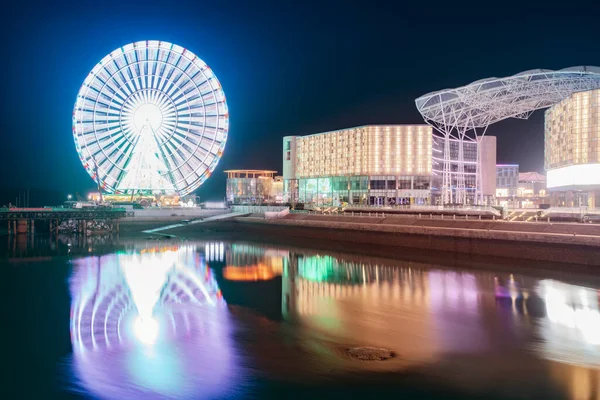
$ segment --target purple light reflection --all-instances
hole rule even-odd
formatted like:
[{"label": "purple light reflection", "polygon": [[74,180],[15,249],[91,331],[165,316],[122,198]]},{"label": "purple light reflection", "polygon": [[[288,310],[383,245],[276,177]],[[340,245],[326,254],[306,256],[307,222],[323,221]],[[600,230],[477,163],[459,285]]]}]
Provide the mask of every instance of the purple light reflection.
[{"label": "purple light reflection", "polygon": [[[72,298],[71,317],[71,337],[73,348],[73,367],[78,386],[98,398],[210,398],[226,396],[241,380],[237,357],[230,337],[232,328],[228,312],[214,277],[192,245],[165,249],[144,249],[130,253],[81,258],[74,261],[74,270],[70,285]],[[151,319],[156,325],[156,332],[143,332],[151,325],[135,325],[139,318]]]},{"label": "purple light reflection", "polygon": [[480,294],[476,278],[473,274],[441,271],[432,271],[427,274],[429,284],[431,311],[435,322],[438,339],[446,352],[479,352],[488,348],[489,342],[485,329],[481,321],[481,308],[479,298]]}]

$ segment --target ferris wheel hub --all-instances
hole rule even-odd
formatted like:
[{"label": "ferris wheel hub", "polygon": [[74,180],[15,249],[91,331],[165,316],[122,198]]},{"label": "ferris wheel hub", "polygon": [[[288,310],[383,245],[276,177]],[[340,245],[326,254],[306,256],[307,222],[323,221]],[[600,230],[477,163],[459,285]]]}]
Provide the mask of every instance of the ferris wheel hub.
[{"label": "ferris wheel hub", "polygon": [[151,103],[141,104],[134,112],[133,115],[133,123],[137,131],[140,132],[144,126],[149,125],[153,131],[157,131],[161,127],[163,118],[162,112],[160,108],[156,105]]}]

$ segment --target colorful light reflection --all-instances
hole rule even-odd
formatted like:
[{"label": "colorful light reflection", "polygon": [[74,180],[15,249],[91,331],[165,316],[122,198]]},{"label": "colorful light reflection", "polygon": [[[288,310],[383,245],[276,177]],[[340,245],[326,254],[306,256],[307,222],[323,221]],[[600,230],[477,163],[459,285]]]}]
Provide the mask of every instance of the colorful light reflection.
[{"label": "colorful light reflection", "polygon": [[71,334],[74,372],[81,387],[93,396],[112,398],[211,398],[225,396],[230,389],[232,379],[240,380],[235,353],[230,338],[231,325],[225,304],[212,272],[192,245],[173,248],[155,248],[97,257],[80,258],[74,261],[74,271],[70,283],[72,297],[71,320]]},{"label": "colorful light reflection", "polygon": [[574,364],[581,364],[598,366],[600,358],[600,311],[598,303],[598,294],[596,290],[551,280],[542,280],[537,287],[537,293],[545,302],[547,317],[539,326],[540,333],[544,340],[539,348],[546,358],[553,359]]}]

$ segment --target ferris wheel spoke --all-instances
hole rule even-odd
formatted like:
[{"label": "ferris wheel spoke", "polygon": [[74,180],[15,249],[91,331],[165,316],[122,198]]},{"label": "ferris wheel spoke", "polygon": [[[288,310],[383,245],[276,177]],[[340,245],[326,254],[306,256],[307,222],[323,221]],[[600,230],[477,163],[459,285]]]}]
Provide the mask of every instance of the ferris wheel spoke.
[{"label": "ferris wheel spoke", "polygon": [[170,87],[165,91],[166,95],[172,98],[173,98],[174,93],[178,91],[179,87],[178,83],[184,74],[184,73],[177,69],[174,73],[171,82],[172,83]]},{"label": "ferris wheel spoke", "polygon": [[108,94],[103,92],[102,95],[105,96],[108,101],[115,102],[122,104],[125,99],[122,95],[121,92],[118,87],[115,86],[115,82],[111,77],[105,81],[104,88],[108,89],[111,95]]},{"label": "ferris wheel spoke", "polygon": [[185,69],[180,69],[179,68],[177,77],[173,80],[174,86],[171,93],[167,92],[171,97],[174,97],[174,92],[178,91],[183,93],[185,90],[184,88],[190,84],[191,80],[189,75],[186,71]]},{"label": "ferris wheel spoke", "polygon": [[115,95],[119,97],[122,103],[128,97],[127,88],[125,85],[125,81],[120,79],[122,75],[115,60],[113,58],[113,62],[105,65],[105,70],[107,71],[108,77],[107,81],[113,90],[115,91]]},{"label": "ferris wheel spoke", "polygon": [[175,111],[173,106],[172,105],[172,100],[161,92],[155,92],[157,93],[156,98],[157,96],[157,103],[160,108],[167,108],[168,106],[168,112],[171,113]]},{"label": "ferris wheel spoke", "polygon": [[[119,88],[119,91],[123,94],[126,99],[131,93],[127,85],[127,81],[123,73],[123,69],[117,60],[117,58],[113,58],[113,61],[110,68],[113,71],[111,75],[112,79]],[[122,62],[121,58],[118,59]]]},{"label": "ferris wheel spoke", "polygon": [[166,65],[165,66],[161,66],[161,70],[158,81],[157,86],[157,90],[162,93],[164,93],[165,87],[170,83],[169,78],[168,78],[172,70],[172,66]]},{"label": "ferris wheel spoke", "polygon": [[129,64],[128,63],[127,70],[128,68],[129,77],[128,82],[129,80],[130,84],[134,89],[134,93],[140,91],[141,87],[139,83],[138,76],[136,69],[136,64],[137,63],[133,62]]},{"label": "ferris wheel spoke", "polygon": [[133,63],[134,75],[139,88],[138,90],[142,90],[146,87],[144,86],[143,73],[141,69],[141,68],[143,60],[140,58],[140,54],[137,49],[134,52],[135,60],[136,60],[134,64]]},{"label": "ferris wheel spoke", "polygon": [[179,148],[187,154],[193,154],[194,150],[195,150],[196,144],[189,142],[187,136],[185,137],[174,135],[173,138],[174,144],[179,144],[178,148]]},{"label": "ferris wheel spoke", "polygon": [[194,88],[188,88],[187,92],[181,92],[179,96],[173,100],[174,103],[176,108],[189,108],[192,103],[193,105],[196,101],[192,98],[194,90]]},{"label": "ferris wheel spoke", "polygon": [[120,170],[124,170],[126,165],[126,160],[130,159],[133,148],[133,144],[129,143],[128,143],[125,148],[118,156],[116,159],[115,164]]},{"label": "ferris wheel spoke", "polygon": [[161,126],[155,133],[155,136],[159,146],[161,145],[168,140],[169,136],[169,132],[166,130]]},{"label": "ferris wheel spoke", "polygon": [[122,92],[125,98],[129,98],[128,97],[135,92],[135,88],[131,86],[131,81],[125,75],[123,69],[119,69],[118,74],[115,74],[114,77],[115,83],[119,84],[121,92]]}]

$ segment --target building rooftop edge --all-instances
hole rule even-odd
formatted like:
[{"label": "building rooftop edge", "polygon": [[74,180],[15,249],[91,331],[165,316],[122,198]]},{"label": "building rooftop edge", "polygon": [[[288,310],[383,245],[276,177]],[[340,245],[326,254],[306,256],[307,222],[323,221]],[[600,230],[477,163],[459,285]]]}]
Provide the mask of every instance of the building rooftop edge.
[{"label": "building rooftop edge", "polygon": [[225,173],[236,172],[241,172],[260,173],[276,173],[279,171],[270,170],[250,169],[233,169],[231,170],[226,170],[222,171]]},{"label": "building rooftop edge", "polygon": [[427,127],[433,129],[431,125],[424,123],[416,123],[412,124],[369,124],[349,127],[328,131],[319,132],[310,134],[302,135],[289,135],[284,137],[304,137],[332,133],[353,129],[372,127],[390,127],[413,126],[420,126]]}]

